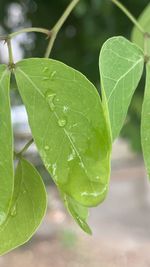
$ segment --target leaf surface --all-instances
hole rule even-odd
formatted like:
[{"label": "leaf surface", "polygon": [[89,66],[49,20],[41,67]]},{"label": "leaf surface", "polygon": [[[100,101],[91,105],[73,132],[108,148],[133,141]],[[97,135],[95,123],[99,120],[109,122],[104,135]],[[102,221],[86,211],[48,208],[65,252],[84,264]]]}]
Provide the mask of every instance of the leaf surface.
[{"label": "leaf surface", "polygon": [[144,159],[147,170],[147,171],[150,178],[150,63],[147,63],[146,68],[146,83],[144,97],[142,108],[141,128],[141,140],[143,152]]},{"label": "leaf surface", "polygon": [[86,221],[87,221],[88,215],[89,215],[88,208],[81,205],[75,201],[75,200],[68,196],[64,194],[62,194],[65,205],[68,211],[77,223],[81,228],[82,230],[91,235],[92,233],[92,232]]},{"label": "leaf surface", "polygon": [[35,142],[45,165],[60,190],[71,197],[79,203],[85,206],[94,206],[100,203],[105,198],[108,187],[110,172],[110,161],[111,141],[109,132],[100,98],[94,86],[79,72],[58,61],[47,59],[29,59],[19,62],[16,66],[15,75],[20,93],[27,110],[30,125]]},{"label": "leaf surface", "polygon": [[39,225],[45,213],[46,205],[46,194],[44,185],[40,176],[31,164],[25,160],[21,159],[16,170],[14,191],[11,209],[4,224],[0,227],[0,255],[1,255],[23,244],[30,239],[33,234]]},{"label": "leaf surface", "polygon": [[1,65],[0,68],[0,224],[1,226],[4,222],[7,216],[10,207],[13,191],[14,182],[13,165],[13,142],[12,133],[11,120],[10,99],[9,93],[10,89],[10,72],[5,65]]},{"label": "leaf surface", "polygon": [[113,140],[118,136],[121,129],[125,120],[128,109],[134,92],[138,84],[142,74],[143,70],[144,61],[144,57],[142,52],[137,46],[133,44],[123,37],[114,37],[107,40],[104,44],[101,50],[99,63],[101,79],[101,83],[103,99],[103,102],[105,102],[106,109],[108,108],[109,115],[112,134],[112,138]]},{"label": "leaf surface", "polygon": [[[150,34],[150,4],[148,4],[140,16],[138,20],[139,24],[142,26],[145,31],[146,32]],[[131,38],[134,43],[135,43],[144,50],[144,37],[142,33],[140,32],[136,26],[135,25],[132,32],[132,36]],[[149,54],[150,52],[150,44],[149,45]],[[150,43],[150,41],[148,42]]]}]

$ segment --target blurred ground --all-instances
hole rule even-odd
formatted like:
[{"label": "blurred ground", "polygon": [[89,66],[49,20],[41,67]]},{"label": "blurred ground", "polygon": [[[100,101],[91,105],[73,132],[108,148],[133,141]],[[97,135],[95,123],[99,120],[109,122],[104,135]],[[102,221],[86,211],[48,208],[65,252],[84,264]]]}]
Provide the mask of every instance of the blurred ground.
[{"label": "blurred ground", "polygon": [[54,187],[48,188],[49,202],[49,208],[45,219],[39,230],[32,240],[24,246],[0,258],[0,267],[81,267],[146,267],[150,267],[150,252],[149,254],[150,242],[150,187],[148,183],[143,165],[142,159],[132,154],[124,141],[119,140],[115,143],[112,164],[112,170],[110,190],[107,200],[97,208],[91,210],[90,220],[90,224],[93,230],[93,236],[89,236],[83,233],[68,215],[65,211]]}]

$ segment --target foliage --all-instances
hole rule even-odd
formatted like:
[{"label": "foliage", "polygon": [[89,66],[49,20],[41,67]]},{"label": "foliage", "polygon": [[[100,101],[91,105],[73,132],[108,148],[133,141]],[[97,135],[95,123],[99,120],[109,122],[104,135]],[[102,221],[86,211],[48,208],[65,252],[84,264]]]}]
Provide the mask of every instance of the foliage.
[{"label": "foliage", "polygon": [[[135,24],[134,35],[134,41],[137,45],[120,36],[114,37],[107,40],[102,47],[100,54],[99,64],[101,84],[101,97],[94,85],[81,73],[59,61],[46,58],[32,58],[23,60],[14,64],[11,43],[12,38],[23,32],[40,32],[47,35],[49,41],[45,57],[49,57],[51,51],[58,32],[71,12],[80,0],[73,0],[58,21],[51,30],[40,28],[27,28],[0,38],[7,43],[9,55],[9,65],[0,65],[0,120],[1,124],[0,139],[0,223],[0,255],[26,242],[34,233],[44,216],[46,207],[46,193],[41,177],[30,163],[23,158],[23,154],[34,141],[45,166],[52,177],[58,189],[66,207],[74,219],[85,232],[91,234],[91,230],[87,223],[88,209],[101,203],[106,197],[109,188],[110,172],[110,162],[112,143],[118,136],[122,128],[134,93],[142,76],[144,64],[146,62],[146,85],[142,111],[141,136],[144,157],[149,174],[150,168],[149,146],[150,142],[149,137],[150,129],[148,121],[149,115],[149,87],[150,71],[149,67],[150,53],[149,47],[150,35],[145,24],[139,23],[125,7],[116,0],[112,0],[129,18]],[[33,139],[18,153],[14,151],[10,113],[10,78],[12,74],[16,81],[19,93],[26,108]],[[139,41],[139,30],[144,37],[144,46]],[[14,158],[18,163],[18,167],[14,169],[13,162]],[[144,10],[144,22],[149,13]]]}]

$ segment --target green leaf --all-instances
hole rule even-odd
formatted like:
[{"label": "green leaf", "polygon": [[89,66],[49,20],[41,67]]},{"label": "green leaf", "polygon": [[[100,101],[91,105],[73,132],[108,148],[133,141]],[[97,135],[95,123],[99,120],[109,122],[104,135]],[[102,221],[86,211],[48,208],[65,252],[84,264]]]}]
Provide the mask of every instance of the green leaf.
[{"label": "green leaf", "polygon": [[110,162],[111,140],[103,109],[100,98],[96,89],[82,74],[58,61],[47,59],[27,59],[16,64],[15,74],[19,90],[27,110],[30,125],[35,142],[45,165],[52,176],[59,189],[84,206],[94,206],[100,203],[105,198],[108,186],[110,173]]},{"label": "green leaf", "polygon": [[81,205],[73,199],[65,194],[62,193],[62,196],[66,207],[68,211],[75,220],[79,226],[80,226],[82,230],[91,235],[92,233],[92,232],[86,221],[88,217],[89,213],[88,212],[88,208],[85,207]]},{"label": "green leaf", "polygon": [[147,63],[146,68],[146,84],[145,88],[144,99],[142,107],[142,111],[141,126],[141,140],[143,152],[144,159],[148,174],[150,177],[150,63]]},{"label": "green leaf", "polygon": [[0,229],[0,255],[1,255],[23,244],[30,239],[33,234],[39,225],[45,213],[46,205],[46,194],[44,185],[40,176],[31,164],[25,160],[21,159],[16,170],[14,191],[11,209],[9,215],[8,213],[7,219]]},{"label": "green leaf", "polygon": [[101,50],[99,63],[101,79],[102,95],[104,96],[103,101],[106,103],[103,105],[108,107],[109,114],[113,140],[118,136],[120,131],[122,127],[134,92],[138,84],[142,74],[143,70],[144,61],[144,57],[142,51],[135,45],[130,42],[126,39],[122,37],[114,37],[107,40],[104,44]]},{"label": "green leaf", "polygon": [[[150,33],[150,4],[148,4],[140,16],[138,20],[139,24],[142,26],[145,31],[145,32]],[[143,34],[139,31],[137,27],[134,27],[132,32],[132,36],[131,38],[134,43],[135,43],[144,50],[144,38]],[[150,44],[149,46],[149,53],[150,51]]]},{"label": "green leaf", "polygon": [[0,224],[1,226],[4,222],[7,216],[10,207],[13,191],[14,182],[13,165],[13,140],[12,136],[11,117],[9,90],[10,90],[10,72],[5,65],[1,65],[0,68]]}]

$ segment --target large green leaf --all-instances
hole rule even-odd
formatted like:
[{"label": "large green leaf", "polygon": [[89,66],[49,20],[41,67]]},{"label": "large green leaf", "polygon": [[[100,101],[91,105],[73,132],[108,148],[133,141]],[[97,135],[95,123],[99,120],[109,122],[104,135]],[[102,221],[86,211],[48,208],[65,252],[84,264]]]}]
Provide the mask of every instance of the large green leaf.
[{"label": "large green leaf", "polygon": [[148,173],[149,177],[150,175],[150,63],[147,63],[146,68],[146,84],[145,88],[144,99],[142,109],[141,129],[141,140],[142,144],[143,152],[145,163]]},{"label": "large green leaf", "polygon": [[13,159],[12,130],[11,126],[10,105],[10,99],[9,95],[10,85],[10,72],[5,65],[1,65],[0,68],[0,225],[2,225],[6,218],[9,210],[13,192],[14,181],[13,168]]},{"label": "large green leaf", "polygon": [[88,215],[89,215],[88,208],[81,205],[73,199],[65,194],[62,193],[62,196],[66,207],[68,211],[75,220],[77,223],[86,233],[91,234],[92,234],[92,232],[86,221],[87,221]]},{"label": "large green leaf", "polygon": [[144,61],[144,57],[142,51],[135,45],[130,42],[126,39],[122,37],[113,37],[106,41],[103,46],[100,53],[100,58],[99,62],[101,78],[101,84],[104,98],[105,106],[107,105],[109,113],[113,140],[118,136],[120,131],[122,127],[134,92],[138,84],[142,74],[143,70]]},{"label": "large green leaf", "polygon": [[0,255],[1,255],[19,246],[29,240],[39,225],[45,213],[46,205],[46,195],[45,188],[42,181],[40,176],[31,164],[25,160],[21,159],[16,170],[14,191],[11,209],[4,224],[0,227]]},{"label": "large green leaf", "polygon": [[58,61],[47,59],[27,59],[16,64],[15,74],[19,90],[28,113],[29,122],[35,142],[46,167],[51,174],[55,182],[63,192],[70,196],[82,205],[89,206],[94,206],[98,204],[105,198],[109,182],[110,168],[110,159],[111,141],[101,101],[96,89],[82,74]]},{"label": "large green leaf", "polygon": [[[139,24],[142,26],[145,31],[146,32],[150,34],[150,4],[148,4],[140,16],[138,20]],[[132,37],[131,37],[133,42],[135,43],[144,50],[145,48],[144,42],[144,38],[143,34],[139,31],[137,27],[135,26],[133,29],[132,33]],[[150,44],[149,45],[149,53],[150,51]],[[150,41],[148,42],[150,43]]]}]

